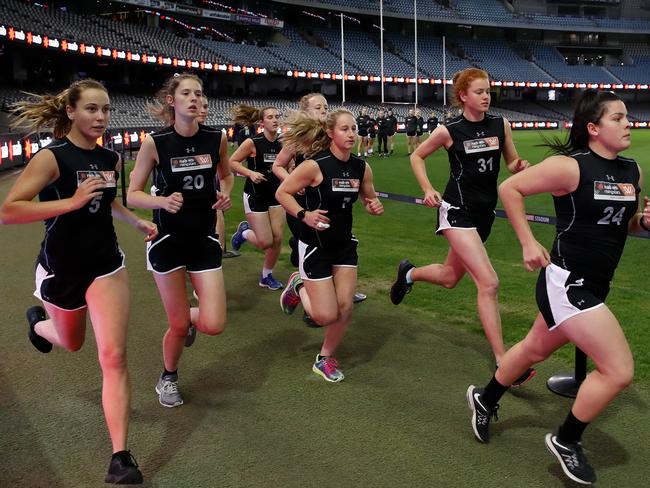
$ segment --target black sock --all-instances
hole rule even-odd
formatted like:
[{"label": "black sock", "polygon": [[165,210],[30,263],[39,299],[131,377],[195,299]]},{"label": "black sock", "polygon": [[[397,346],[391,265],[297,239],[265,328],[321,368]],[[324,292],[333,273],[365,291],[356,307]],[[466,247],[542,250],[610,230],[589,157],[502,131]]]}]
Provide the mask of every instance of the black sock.
[{"label": "black sock", "polygon": [[329,357],[330,356],[325,356],[318,354],[317,361],[319,361],[325,358]]},{"label": "black sock", "polygon": [[164,368],[163,376],[168,376],[177,375],[177,369],[173,371],[169,371]]},{"label": "black sock", "polygon": [[497,404],[500,399],[505,393],[509,387],[500,384],[497,380],[494,375],[485,388],[481,396],[481,401],[486,407],[490,408],[494,408]]},{"label": "black sock", "polygon": [[590,424],[581,421],[575,417],[571,410],[565,420],[558,430],[558,439],[564,443],[574,443],[579,442],[585,429]]}]

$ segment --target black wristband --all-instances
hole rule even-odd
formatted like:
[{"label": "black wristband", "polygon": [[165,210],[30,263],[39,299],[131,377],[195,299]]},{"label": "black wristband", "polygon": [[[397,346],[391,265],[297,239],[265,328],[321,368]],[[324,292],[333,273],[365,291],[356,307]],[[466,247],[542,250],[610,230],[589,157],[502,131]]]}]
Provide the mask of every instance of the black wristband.
[{"label": "black wristband", "polygon": [[641,228],[648,232],[650,232],[650,228],[647,227],[644,222],[644,218],[643,214],[642,214],[639,220],[639,224]]},{"label": "black wristband", "polygon": [[305,217],[306,211],[305,209],[301,209],[301,210],[297,212],[296,217],[299,221],[303,221]]}]

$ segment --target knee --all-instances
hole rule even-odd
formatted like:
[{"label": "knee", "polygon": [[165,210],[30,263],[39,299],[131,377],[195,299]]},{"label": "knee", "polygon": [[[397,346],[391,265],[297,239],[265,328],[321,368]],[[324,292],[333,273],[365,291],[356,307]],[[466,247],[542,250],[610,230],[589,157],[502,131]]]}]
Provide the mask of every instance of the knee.
[{"label": "knee", "polygon": [[540,342],[527,338],[521,343],[521,353],[528,361],[532,365],[541,362],[546,359],[550,354],[545,350]]},{"label": "knee", "polygon": [[460,277],[450,269],[444,269],[441,278],[440,284],[445,288],[449,289],[453,289],[457,285],[460,280]]},{"label": "knee", "polygon": [[275,235],[274,233],[273,240],[273,247],[278,249],[281,248],[282,244],[282,234],[280,233],[279,235]]},{"label": "knee", "polygon": [[323,326],[327,326],[337,321],[338,317],[338,311],[334,310],[333,312],[329,311],[312,310],[312,314],[311,317],[318,325]]},{"label": "knee", "polygon": [[268,249],[272,247],[274,243],[274,241],[271,237],[271,239],[260,239],[258,242],[258,248],[262,250],[264,250]]},{"label": "knee", "polygon": [[125,348],[109,347],[103,347],[98,353],[100,365],[103,371],[108,370],[125,370],[126,368],[127,361]]},{"label": "knee", "polygon": [[625,389],[630,386],[633,380],[634,372],[634,367],[633,360],[626,364],[622,364],[609,374],[607,375],[610,383],[617,391],[621,391]]},{"label": "knee", "polygon": [[196,325],[197,329],[203,333],[210,336],[215,336],[221,334],[225,329],[225,318],[221,319],[214,319],[202,321]]},{"label": "knee", "polygon": [[477,283],[477,287],[480,293],[487,294],[492,296],[496,296],[498,292],[499,288],[499,280],[496,274],[493,275],[480,281]]}]

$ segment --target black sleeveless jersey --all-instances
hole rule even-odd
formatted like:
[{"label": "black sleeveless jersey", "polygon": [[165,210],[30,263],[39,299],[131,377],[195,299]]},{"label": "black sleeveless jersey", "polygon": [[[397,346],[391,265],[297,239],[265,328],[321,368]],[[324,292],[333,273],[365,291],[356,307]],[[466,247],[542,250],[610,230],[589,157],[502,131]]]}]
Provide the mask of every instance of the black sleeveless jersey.
[{"label": "black sleeveless jersey", "polygon": [[360,131],[366,131],[369,129],[370,123],[370,117],[367,115],[359,115],[356,119],[357,126],[357,130]]},{"label": "black sleeveless jersey", "polygon": [[417,130],[418,120],[415,116],[407,116],[405,119],[405,130],[408,132],[414,132]]},{"label": "black sleeveless jersey", "polygon": [[619,261],[627,238],[629,221],[638,209],[639,180],[640,176],[637,164],[634,160],[621,157],[611,160],[603,158],[589,149],[585,149],[569,155],[578,162],[580,174],[579,184],[575,192],[559,197],[553,197],[557,220],[556,228],[557,234],[551,252],[551,259],[554,264],[592,280],[600,282],[609,282],[612,278]]},{"label": "black sleeveless jersey", "polygon": [[438,118],[436,117],[429,117],[427,120],[427,130],[430,131],[434,130],[438,125]]},{"label": "black sleeveless jersey", "polygon": [[41,246],[39,259],[43,260],[53,272],[64,271],[68,274],[79,274],[84,270],[91,269],[94,263],[105,261],[106,257],[114,255],[118,250],[117,240],[113,225],[111,205],[117,193],[117,182],[119,174],[115,169],[119,159],[118,153],[96,146],[92,151],[75,146],[68,138],[54,141],[44,148],[54,154],[59,171],[59,178],[45,187],[38,195],[41,202],[66,199],[72,197],[81,183],[89,177],[98,176],[103,178],[106,184],[101,196],[95,197],[80,209],[45,220],[46,234]]},{"label": "black sleeveless jersey", "polygon": [[353,155],[346,161],[338,160],[329,149],[316,154],[313,159],[318,165],[323,176],[323,180],[319,185],[314,187],[308,186],[305,191],[306,203],[306,209],[310,211],[317,209],[329,210],[326,215],[330,220],[330,227],[322,231],[317,231],[304,223],[302,224],[300,241],[325,249],[334,249],[343,243],[350,240],[352,236],[352,205],[357,200],[365,171],[365,161]]},{"label": "black sleeveless jersey", "polygon": [[155,196],[168,196],[175,192],[180,192],[183,196],[183,204],[179,212],[173,214],[161,209],[154,209],[153,218],[161,234],[175,234],[179,236],[214,235],[216,220],[216,211],[211,208],[216,202],[216,193],[215,180],[222,134],[221,130],[199,124],[199,130],[195,135],[188,137],[182,136],[176,132],[173,125],[152,134],[158,155],[158,163],[154,169],[153,183],[156,188]]},{"label": "black sleeveless jersey", "polygon": [[449,121],[446,125],[453,142],[452,146],[447,150],[450,164],[450,177],[444,193],[443,199],[451,204],[468,209],[483,211],[490,211],[495,209],[498,197],[497,182],[500,166],[501,157],[505,141],[504,119],[500,116],[485,114],[484,120],[477,122],[468,121],[462,114]]},{"label": "black sleeveless jersey", "polygon": [[397,125],[398,123],[397,118],[393,115],[389,115],[386,117],[387,119],[388,132],[390,136],[390,134],[394,134],[397,129]]},{"label": "black sleeveless jersey", "polygon": [[420,117],[416,117],[417,123],[417,131],[423,131],[424,124],[424,120],[422,116],[418,116]]},{"label": "black sleeveless jersey", "polygon": [[369,134],[370,134],[374,136],[376,134],[376,130],[377,120],[371,117],[369,117],[368,122],[368,128]]},{"label": "black sleeveless jersey", "polygon": [[279,140],[269,141],[263,133],[251,138],[255,146],[256,157],[248,157],[247,165],[250,170],[258,172],[265,176],[266,181],[256,184],[247,177],[244,187],[244,191],[249,194],[257,194],[274,196],[280,182],[272,171],[272,167],[277,155],[281,151],[282,146]]}]

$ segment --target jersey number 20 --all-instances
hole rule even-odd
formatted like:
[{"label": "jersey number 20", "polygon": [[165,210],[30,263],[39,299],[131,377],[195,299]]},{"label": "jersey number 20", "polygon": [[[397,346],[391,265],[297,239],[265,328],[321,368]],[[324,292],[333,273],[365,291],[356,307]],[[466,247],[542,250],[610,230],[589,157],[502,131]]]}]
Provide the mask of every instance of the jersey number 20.
[{"label": "jersey number 20", "polygon": [[200,189],[203,188],[205,181],[203,175],[199,174],[195,176],[187,175],[183,177],[183,189],[186,190]]}]

